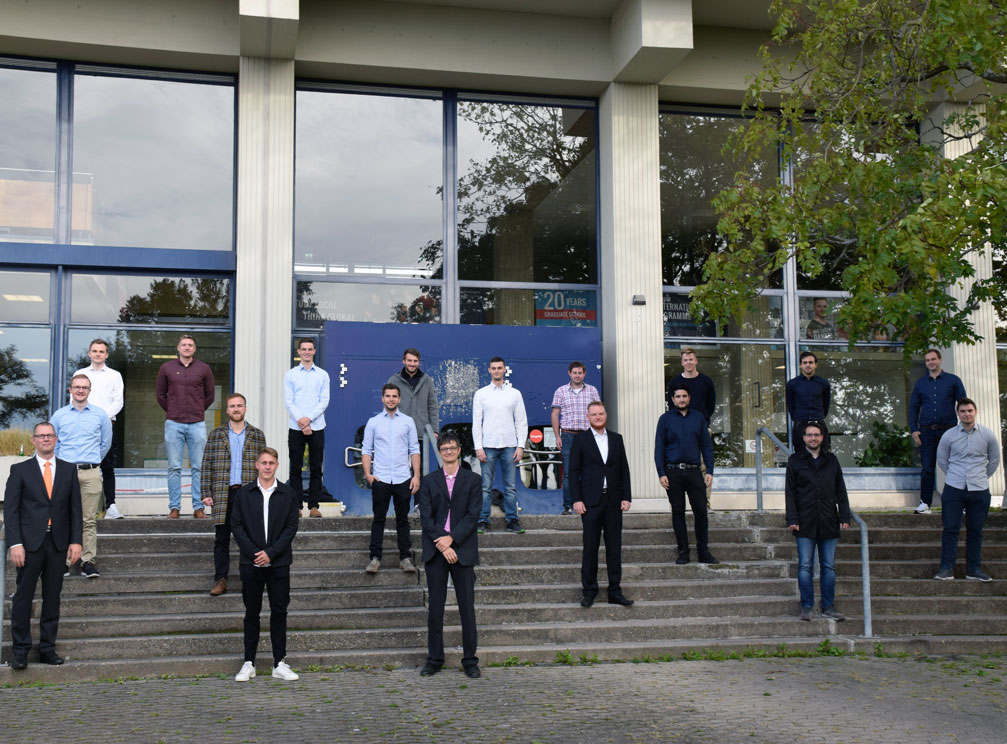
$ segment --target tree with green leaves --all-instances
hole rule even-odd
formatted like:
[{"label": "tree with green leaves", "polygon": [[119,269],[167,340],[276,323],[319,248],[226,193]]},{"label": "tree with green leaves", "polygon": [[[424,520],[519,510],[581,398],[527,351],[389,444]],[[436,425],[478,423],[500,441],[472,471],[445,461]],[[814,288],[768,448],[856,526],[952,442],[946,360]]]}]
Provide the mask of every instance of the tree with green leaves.
[{"label": "tree with green leaves", "polygon": [[[704,283],[693,292],[694,310],[723,322],[741,315],[773,275],[794,258],[804,287],[847,290],[849,297],[839,311],[839,324],[853,341],[884,337],[904,341],[907,356],[931,346],[979,340],[970,315],[983,301],[993,301],[999,311],[1005,304],[1007,277],[1003,262],[1007,221],[1007,97],[1007,3],[985,0],[774,0],[770,11],[777,20],[769,42],[761,48],[763,68],[750,82],[744,106],[751,119],[726,146],[743,162],[732,184],[714,199],[723,240],[705,265]],[[756,176],[767,145],[776,147],[793,177],[769,184]],[[992,253],[993,275],[975,271],[984,250]]]}]

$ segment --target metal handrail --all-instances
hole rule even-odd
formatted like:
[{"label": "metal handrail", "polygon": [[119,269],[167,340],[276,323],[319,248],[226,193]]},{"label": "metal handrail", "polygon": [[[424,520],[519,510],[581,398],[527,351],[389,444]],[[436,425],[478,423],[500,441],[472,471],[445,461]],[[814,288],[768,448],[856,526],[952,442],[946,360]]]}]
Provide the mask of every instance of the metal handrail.
[{"label": "metal handrail", "polygon": [[[862,595],[864,626],[864,637],[869,638],[873,637],[869,553],[869,542],[868,527],[862,518],[851,510],[851,517],[858,525],[861,533]],[[790,448],[785,445],[770,431],[763,426],[756,429],[756,469],[757,491],[757,510],[761,513],[763,509],[761,434],[766,436],[788,455],[792,454]]]},{"label": "metal handrail", "polygon": [[439,467],[443,467],[443,461],[439,453],[437,446],[437,436],[429,423],[425,424],[422,457],[422,472],[426,473],[430,472],[429,463],[429,451],[433,452]]}]

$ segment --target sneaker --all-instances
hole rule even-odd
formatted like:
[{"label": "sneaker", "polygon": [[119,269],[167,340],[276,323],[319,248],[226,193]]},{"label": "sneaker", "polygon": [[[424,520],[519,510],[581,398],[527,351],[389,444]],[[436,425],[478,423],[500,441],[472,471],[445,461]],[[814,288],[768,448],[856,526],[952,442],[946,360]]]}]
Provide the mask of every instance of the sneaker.
[{"label": "sneaker", "polygon": [[923,502],[919,502],[921,503],[916,507],[915,512],[917,514],[932,514],[930,506]]},{"label": "sneaker", "polygon": [[292,670],[284,660],[282,660],[272,669],[272,677],[282,679],[288,681],[294,681],[299,679],[299,675]]},{"label": "sneaker", "polygon": [[490,531],[490,527],[489,523],[481,522],[477,524],[477,534],[481,535]]},{"label": "sneaker", "polygon": [[506,530],[512,533],[517,534],[521,534],[525,533],[525,529],[521,526],[519,520],[516,519],[509,522],[506,526]]},{"label": "sneaker", "polygon": [[416,573],[417,569],[409,557],[401,560],[400,563],[400,567],[403,572],[410,573]]},{"label": "sneaker", "polygon": [[124,516],[118,509],[115,502],[107,507],[105,514],[105,519],[120,519],[124,517]]},{"label": "sneaker", "polygon": [[833,607],[831,606],[823,609],[822,614],[827,617],[831,618],[838,622],[845,621],[845,616]]},{"label": "sneaker", "polygon": [[239,682],[246,682],[255,677],[256,675],[256,671],[253,662],[249,661],[245,661],[234,679]]},{"label": "sneaker", "polygon": [[562,512],[562,515],[566,516],[575,514],[571,508],[564,508]]},{"label": "sneaker", "polygon": [[801,609],[800,620],[805,621],[811,621],[812,617],[812,608],[808,607],[802,607]]},{"label": "sneaker", "polygon": [[82,575],[86,578],[96,578],[101,577],[93,562],[87,562],[82,564],[81,571]]},{"label": "sneaker", "polygon": [[365,569],[366,572],[372,574],[376,574],[380,569],[381,564],[380,559],[376,557],[372,557],[369,563]]},{"label": "sneaker", "polygon": [[979,569],[969,572],[967,572],[966,577],[967,580],[975,580],[983,582],[990,582],[993,580],[992,577],[987,574]]},{"label": "sneaker", "polygon": [[940,581],[949,581],[955,579],[952,570],[941,568],[933,578]]}]

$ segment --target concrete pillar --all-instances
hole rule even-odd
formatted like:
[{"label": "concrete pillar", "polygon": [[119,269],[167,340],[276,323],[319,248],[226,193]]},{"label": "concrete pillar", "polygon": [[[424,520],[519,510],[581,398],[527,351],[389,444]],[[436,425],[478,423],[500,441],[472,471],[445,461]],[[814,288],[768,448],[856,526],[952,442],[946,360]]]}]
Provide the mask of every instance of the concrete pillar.
[{"label": "concrete pillar", "polygon": [[[653,445],[657,420],[664,410],[662,283],[661,275],[658,107],[657,85],[612,83],[600,98],[600,197],[602,219],[601,272],[605,388],[603,395],[608,406],[612,428],[624,435],[636,493],[643,497],[662,497],[653,461]],[[640,297],[646,304],[633,304],[635,295]]]},{"label": "concrete pillar", "polygon": [[294,61],[242,56],[240,60],[238,91],[238,202],[234,345],[235,389],[248,397],[248,420],[263,430],[268,444],[280,452],[280,473],[288,473],[286,451],[287,416],[283,399],[283,376],[291,366],[291,311],[292,305],[294,146]]}]

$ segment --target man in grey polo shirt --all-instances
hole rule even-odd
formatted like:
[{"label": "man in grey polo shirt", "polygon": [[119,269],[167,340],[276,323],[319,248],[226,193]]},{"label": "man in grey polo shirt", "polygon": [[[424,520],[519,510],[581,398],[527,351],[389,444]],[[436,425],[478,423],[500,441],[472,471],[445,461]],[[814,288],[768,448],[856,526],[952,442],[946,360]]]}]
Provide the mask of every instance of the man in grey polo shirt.
[{"label": "man in grey polo shirt", "polygon": [[980,568],[983,526],[989,510],[991,497],[988,478],[996,471],[1000,460],[999,446],[993,431],[976,423],[976,405],[970,398],[961,398],[956,405],[959,424],[942,435],[937,450],[937,465],[945,474],[945,485],[942,495],[942,513],[943,531],[940,569],[934,578],[938,580],[952,580],[963,510],[966,522],[966,579],[987,582],[993,579]]}]

